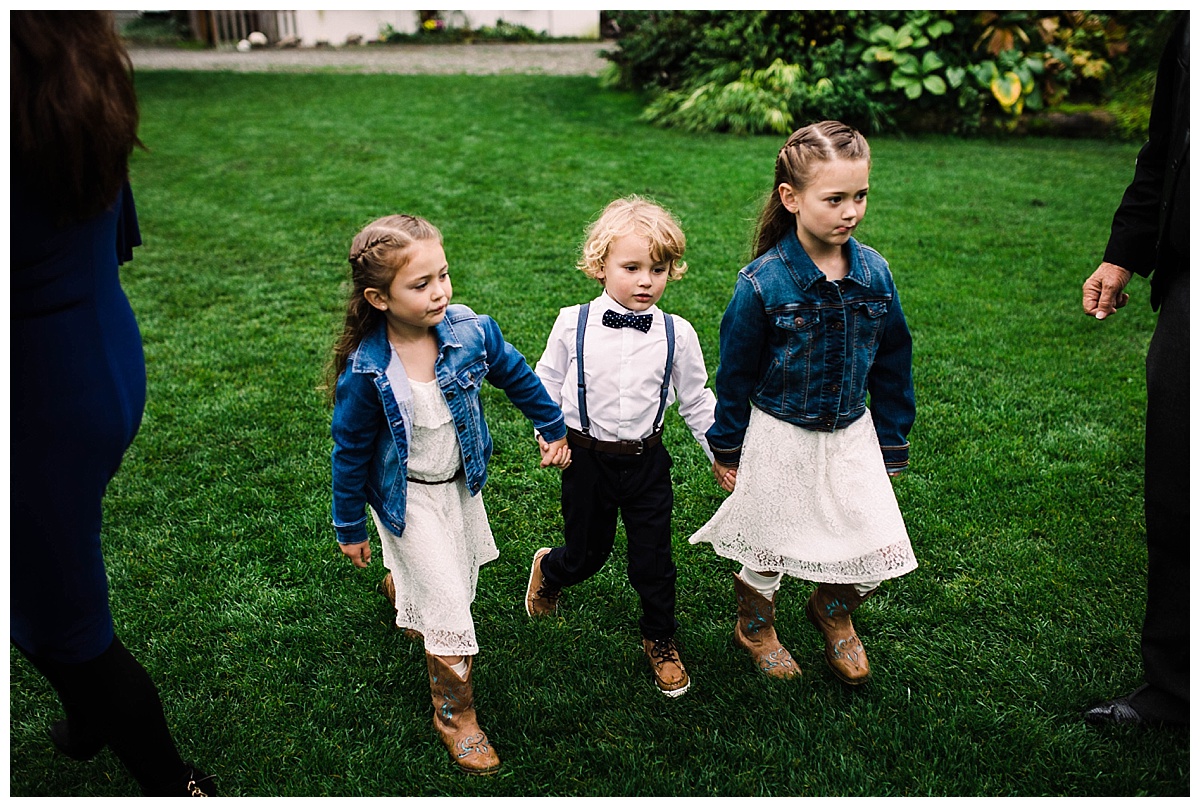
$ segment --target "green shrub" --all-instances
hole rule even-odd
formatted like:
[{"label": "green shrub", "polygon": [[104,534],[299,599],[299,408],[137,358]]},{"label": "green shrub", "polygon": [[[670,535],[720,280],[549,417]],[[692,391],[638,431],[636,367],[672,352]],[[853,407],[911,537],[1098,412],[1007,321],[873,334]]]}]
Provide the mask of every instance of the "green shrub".
[{"label": "green shrub", "polygon": [[521,42],[544,41],[551,39],[546,32],[537,32],[525,26],[498,19],[494,26],[482,26],[476,29],[464,26],[450,24],[437,15],[423,18],[415,33],[400,33],[390,24],[384,24],[381,28],[378,40],[390,44],[409,43],[432,44],[456,44],[474,42]]},{"label": "green shrub", "polygon": [[[1147,68],[1174,19],[1172,12],[1025,12],[879,11],[686,11],[614,12],[619,48],[606,54],[612,66],[603,79],[606,85],[651,92],[645,118],[657,124],[697,131],[772,132],[822,118],[839,118],[872,132],[901,128],[974,133],[990,120],[1014,130],[1021,116],[1058,106],[1069,98],[1103,106],[1125,75]],[[1126,136],[1137,131],[1139,112],[1125,103],[1117,117],[1130,123],[1118,128]]]}]

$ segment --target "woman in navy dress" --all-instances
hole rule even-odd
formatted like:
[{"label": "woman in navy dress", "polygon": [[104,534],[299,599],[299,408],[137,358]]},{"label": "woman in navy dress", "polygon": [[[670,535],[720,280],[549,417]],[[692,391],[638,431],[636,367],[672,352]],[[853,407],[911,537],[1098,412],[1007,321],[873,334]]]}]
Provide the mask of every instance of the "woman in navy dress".
[{"label": "woman in navy dress", "polygon": [[141,241],[127,174],[129,157],[137,141],[138,112],[128,59],[107,12],[11,12],[12,122],[10,205],[11,245],[11,534],[10,539],[11,641],[58,692],[66,717],[49,727],[54,746],[73,759],[88,760],[108,745],[148,795],[212,795],[212,780],[181,760],[165,720],[156,686],[114,633],[100,536],[102,498],[140,424],[145,403],[146,375],[138,323],[119,282],[118,267]]}]

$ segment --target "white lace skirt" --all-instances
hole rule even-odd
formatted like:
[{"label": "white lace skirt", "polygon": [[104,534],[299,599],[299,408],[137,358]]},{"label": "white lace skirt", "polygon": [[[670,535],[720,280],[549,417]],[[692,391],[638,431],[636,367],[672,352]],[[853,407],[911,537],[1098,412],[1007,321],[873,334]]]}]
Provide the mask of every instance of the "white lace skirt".
[{"label": "white lace skirt", "polygon": [[690,543],[710,542],[717,554],[759,571],[779,571],[809,581],[833,583],[864,583],[899,577],[918,566],[886,470],[869,411],[849,427],[830,433],[805,430],[752,408],[735,489],[705,526],[690,538]]},{"label": "white lace skirt", "polygon": [[[471,610],[476,593],[479,567],[499,557],[480,493],[472,498],[462,477],[450,483],[431,485],[409,482],[407,487],[405,531],[397,538],[371,510],[381,540],[385,567],[392,573],[396,591],[396,626],[416,630],[424,636],[425,649],[431,654],[444,656],[473,655],[479,653]],[[451,478],[462,465],[454,425],[435,382],[412,382],[414,397],[414,416],[410,444],[409,475],[435,480]]]}]

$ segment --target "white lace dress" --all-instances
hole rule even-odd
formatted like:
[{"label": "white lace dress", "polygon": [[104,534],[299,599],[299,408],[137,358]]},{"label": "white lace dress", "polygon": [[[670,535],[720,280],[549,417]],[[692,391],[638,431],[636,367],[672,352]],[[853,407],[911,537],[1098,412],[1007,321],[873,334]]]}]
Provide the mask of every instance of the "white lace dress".
[{"label": "white lace dress", "polygon": [[869,411],[849,427],[830,433],[805,430],[752,408],[734,491],[707,523],[690,538],[690,543],[710,542],[717,554],[759,571],[780,571],[808,581],[835,583],[867,583],[897,577],[918,567],[887,473]]},{"label": "white lace dress", "polygon": [[478,649],[471,610],[476,591],[479,567],[499,557],[481,495],[471,496],[461,475],[449,483],[432,485],[413,482],[412,478],[437,481],[454,478],[461,467],[461,456],[452,417],[436,382],[410,382],[413,398],[409,448],[405,530],[400,538],[389,531],[372,510],[382,544],[385,567],[392,573],[396,591],[396,625],[423,633],[426,651],[437,656],[477,655]]}]

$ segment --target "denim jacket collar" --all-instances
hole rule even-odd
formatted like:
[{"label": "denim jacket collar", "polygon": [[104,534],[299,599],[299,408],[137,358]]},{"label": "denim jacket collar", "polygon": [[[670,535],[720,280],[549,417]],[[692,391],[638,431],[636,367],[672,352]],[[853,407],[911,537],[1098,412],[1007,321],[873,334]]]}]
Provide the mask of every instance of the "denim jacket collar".
[{"label": "denim jacket collar", "polygon": [[[377,327],[365,337],[350,358],[350,367],[354,373],[375,374],[385,373],[392,356],[391,346],[387,336],[386,320],[381,319]],[[436,327],[436,334],[439,344],[439,362],[444,359],[448,349],[463,347],[461,339],[456,333],[450,317],[446,316]]]},{"label": "denim jacket collar", "polygon": [[[820,280],[825,280],[825,275],[808,255],[799,241],[795,230],[790,230],[775,247],[792,277],[800,288],[807,289]],[[852,236],[847,243],[849,251],[849,270],[844,280],[848,280],[864,287],[869,287],[871,283],[871,271],[864,257],[862,247]]]}]

